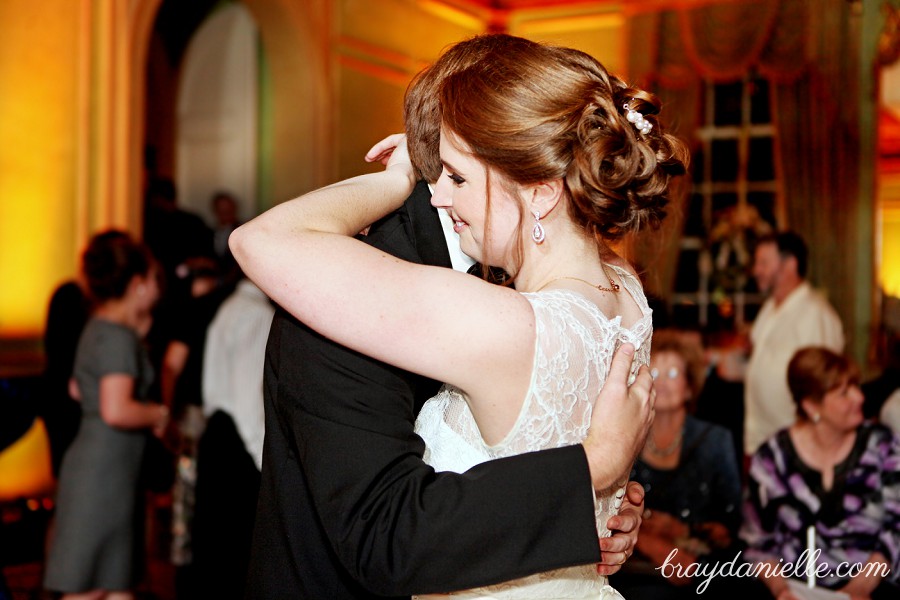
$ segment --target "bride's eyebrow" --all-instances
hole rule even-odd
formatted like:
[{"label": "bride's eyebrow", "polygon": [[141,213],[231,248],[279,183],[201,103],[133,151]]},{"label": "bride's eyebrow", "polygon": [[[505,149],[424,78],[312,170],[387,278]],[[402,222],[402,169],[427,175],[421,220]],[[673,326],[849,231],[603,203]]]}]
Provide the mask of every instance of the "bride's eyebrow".
[{"label": "bride's eyebrow", "polygon": [[444,159],[441,159],[441,162],[446,169],[451,172],[458,175],[462,175],[459,170],[454,167]]}]

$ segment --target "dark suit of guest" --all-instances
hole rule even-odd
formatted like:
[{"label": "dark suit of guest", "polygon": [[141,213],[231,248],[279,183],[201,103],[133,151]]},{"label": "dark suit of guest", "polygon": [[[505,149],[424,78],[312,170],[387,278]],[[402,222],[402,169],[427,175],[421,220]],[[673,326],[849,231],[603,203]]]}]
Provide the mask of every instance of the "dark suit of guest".
[{"label": "dark suit of guest", "polygon": [[[280,310],[275,317],[268,342],[265,373],[266,432],[261,487],[246,598],[255,599],[360,599],[454,590],[512,579],[539,571],[600,561],[590,478],[584,450],[577,446],[526,454],[480,465],[464,474],[436,473],[421,460],[425,444],[412,430],[419,407],[438,390],[439,384],[384,364],[328,341]],[[409,261],[451,267],[437,212],[430,204],[427,186],[420,182],[402,209],[373,226],[366,240],[374,246]]]}]

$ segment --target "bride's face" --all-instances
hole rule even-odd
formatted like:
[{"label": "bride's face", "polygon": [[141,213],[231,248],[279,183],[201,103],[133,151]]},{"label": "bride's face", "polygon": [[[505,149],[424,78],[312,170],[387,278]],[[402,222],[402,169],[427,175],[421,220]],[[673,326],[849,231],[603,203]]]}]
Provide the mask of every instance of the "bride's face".
[{"label": "bride's face", "polygon": [[[494,172],[489,176],[485,165],[470,154],[465,143],[442,127],[440,145],[440,155],[443,168],[441,175],[435,184],[431,202],[433,206],[447,211],[454,224],[454,230],[459,234],[461,250],[473,258],[488,265],[505,267],[509,264],[516,241],[518,231],[522,225],[520,200],[506,188],[516,186],[503,186],[501,177]],[[490,218],[487,217],[488,193],[490,198]]]}]

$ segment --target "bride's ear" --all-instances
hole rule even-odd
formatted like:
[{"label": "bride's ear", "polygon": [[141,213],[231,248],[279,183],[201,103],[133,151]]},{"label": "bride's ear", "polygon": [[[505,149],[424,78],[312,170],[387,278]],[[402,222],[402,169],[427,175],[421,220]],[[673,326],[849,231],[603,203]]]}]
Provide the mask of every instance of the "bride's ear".
[{"label": "bride's ear", "polygon": [[563,195],[564,185],[562,179],[559,178],[542,182],[529,186],[529,211],[533,213],[537,212],[543,217],[551,213],[558,205]]}]

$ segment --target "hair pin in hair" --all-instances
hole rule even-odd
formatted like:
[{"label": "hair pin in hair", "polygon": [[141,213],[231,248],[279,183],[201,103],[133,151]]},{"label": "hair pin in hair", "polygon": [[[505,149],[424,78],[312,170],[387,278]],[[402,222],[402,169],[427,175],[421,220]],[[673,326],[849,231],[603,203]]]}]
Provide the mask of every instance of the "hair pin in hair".
[{"label": "hair pin in hair", "polygon": [[630,103],[626,103],[622,106],[626,112],[626,120],[633,124],[636,129],[645,135],[649,133],[653,126],[650,122],[646,120],[642,114],[630,107]]}]

